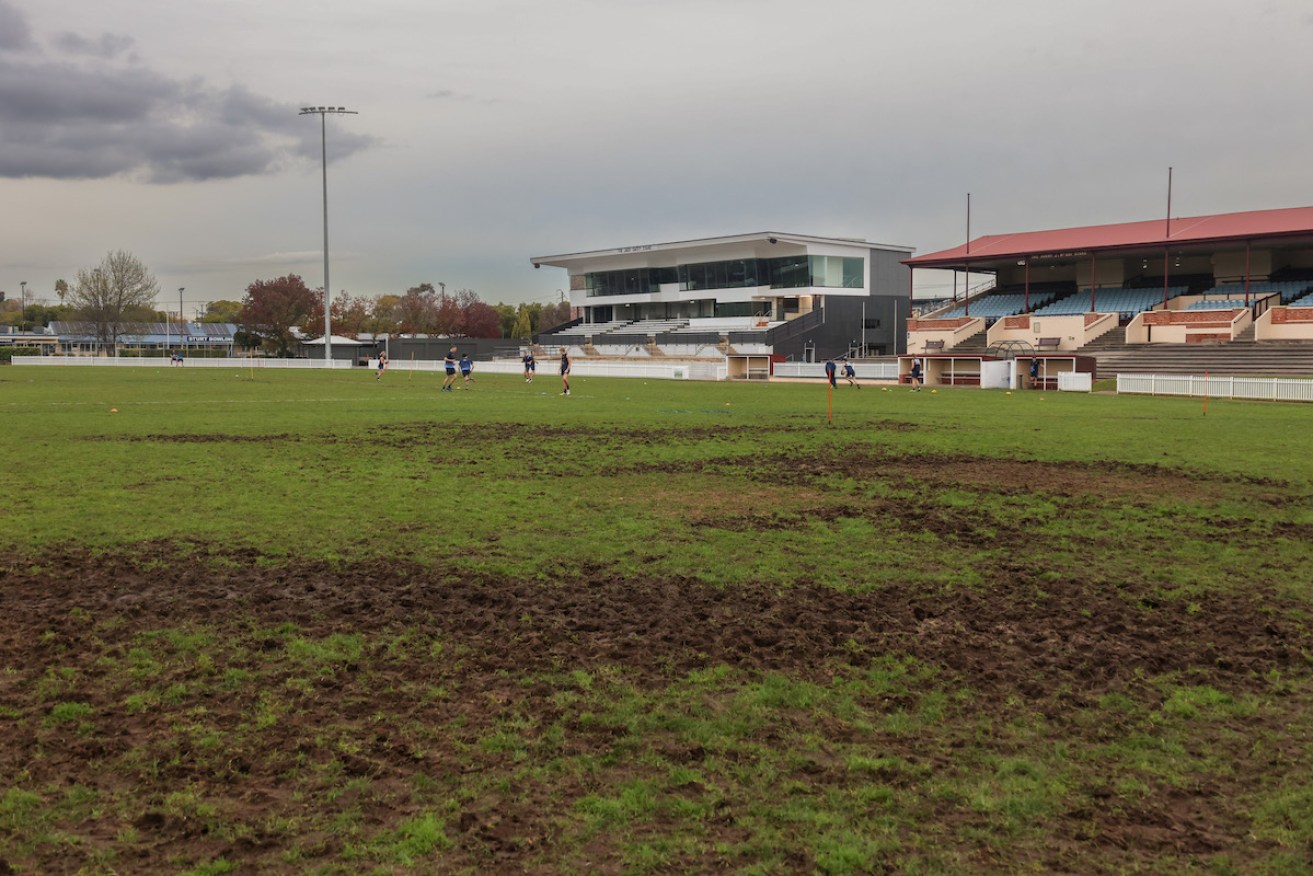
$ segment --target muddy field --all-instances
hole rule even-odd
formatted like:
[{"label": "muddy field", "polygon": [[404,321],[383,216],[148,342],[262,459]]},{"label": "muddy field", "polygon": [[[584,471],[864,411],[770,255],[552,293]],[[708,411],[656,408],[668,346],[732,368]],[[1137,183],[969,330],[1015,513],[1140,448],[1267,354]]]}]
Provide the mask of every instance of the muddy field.
[{"label": "muddy field", "polygon": [[[369,446],[431,458],[431,467],[474,464],[434,450],[453,442],[511,459],[511,478],[632,477],[654,490],[652,475],[733,477],[739,491],[661,498],[690,530],[766,538],[859,520],[888,539],[920,539],[926,569],[954,551],[971,551],[973,585],[930,587],[886,573],[841,592],[786,571],[773,581],[724,586],[548,556],[542,576],[526,581],[407,561],[305,561],[203,543],[149,542],[116,552],[54,551],[0,564],[0,772],[11,779],[0,805],[0,873],[625,873],[634,872],[1019,873],[1302,872],[1313,852],[1256,815],[1312,746],[1306,608],[1286,585],[1310,528],[1281,514],[1304,498],[1283,482],[1114,463],[1049,463],[830,447],[818,452],[732,455],[733,430],[554,430],[550,443],[527,449],[510,427],[398,428]],[[1156,541],[1166,531],[1231,554],[1271,544],[1244,567],[1253,578],[1176,598],[1151,566],[1171,554]],[[1009,510],[1033,499],[1055,516],[1139,514],[1145,535],[1042,533]],[[673,441],[726,441],[725,450],[694,459],[635,462],[618,448]],[[249,442],[243,435],[150,435],[131,442]],[[942,490],[977,498],[986,510],[919,498]],[[1166,500],[1194,510],[1154,529]],[[584,469],[565,439],[587,443],[595,459]]]},{"label": "muddy field", "polygon": [[[548,582],[472,579],[433,569],[377,563],[347,567],[301,562],[273,566],[199,546],[200,562],[160,544],[123,556],[53,555],[4,572],[0,640],[0,703],[18,704],[5,723],[0,770],[50,794],[82,787],[102,802],[98,812],[49,826],[66,840],[21,848],[0,838],[0,872],[178,872],[197,862],[220,859],[244,872],[303,872],[334,863],[351,872],[349,835],[334,835],[332,813],[349,811],[361,833],[385,831],[421,808],[413,792],[417,775],[441,783],[473,773],[514,775],[503,756],[476,745],[513,715],[529,738],[561,726],[560,754],[605,760],[626,748],[625,727],[590,721],[545,680],[563,671],[608,675],[638,690],[657,690],[715,666],[741,674],[775,673],[825,684],[883,655],[898,654],[934,671],[938,687],[970,689],[976,725],[1015,720],[1018,701],[1076,749],[1104,744],[1122,729],[1090,709],[1110,693],[1151,704],[1160,695],[1145,679],[1173,672],[1239,696],[1268,689],[1268,679],[1304,663],[1274,594],[1250,591],[1192,615],[1182,606],[1145,606],[1130,593],[1073,581],[1037,600],[1018,569],[1016,585],[939,597],[893,586],[854,595],[797,586],[711,589],[691,580],[641,580],[585,568],[575,580]],[[1225,786],[1160,788],[1140,801],[1113,800],[1114,790],[1093,780],[1077,797],[1088,802],[1057,817],[1045,841],[1001,853],[971,848],[968,827],[989,828],[989,817],[949,802],[919,801],[935,825],[926,831],[987,871],[1112,872],[1168,860],[1190,862],[1224,850],[1244,860],[1263,851],[1247,834],[1242,802],[1270,768],[1258,760],[1298,759],[1303,740],[1291,739],[1288,751],[1240,752]],[[566,774],[551,782],[525,782],[512,793],[461,798],[445,828],[450,845],[416,863],[417,872],[629,872],[605,834],[580,842],[563,838],[565,814],[604,777]],[[382,643],[330,658],[292,696],[284,683],[297,672],[286,635],[308,642],[359,633],[371,644],[414,630],[443,643],[443,651],[404,661]],[[686,853],[656,869],[671,872],[732,870],[752,863],[752,855],[717,852],[746,838],[733,799],[770,789],[722,788],[720,812],[705,822],[700,854]],[[767,746],[802,731],[823,741],[800,780],[817,791],[852,779],[823,752],[859,742],[855,727],[797,710],[755,741]],[[953,737],[880,739],[879,751],[933,771],[952,769]],[[160,631],[205,631],[210,664],[203,666],[181,646],[155,651],[149,678],[126,670]],[[705,748],[668,733],[640,739],[641,753],[695,766],[709,756]],[[339,797],[310,768],[329,762],[366,783]],[[267,691],[278,691],[286,708],[257,734],[245,729]],[[185,725],[195,716],[235,738],[201,745]],[[87,723],[51,721],[55,701],[86,704]],[[131,693],[149,688],[176,692],[141,709],[125,706]],[[179,788],[195,789],[210,808],[189,810],[175,799]],[[800,847],[782,869],[809,872],[817,863]],[[911,690],[866,706],[889,711],[915,696]],[[418,682],[449,691],[442,699],[415,699]],[[897,854],[858,872],[899,872]],[[209,683],[227,673],[244,680],[235,686]],[[698,796],[711,792],[695,783],[681,792]],[[1253,720],[1283,721],[1275,710]]]}]

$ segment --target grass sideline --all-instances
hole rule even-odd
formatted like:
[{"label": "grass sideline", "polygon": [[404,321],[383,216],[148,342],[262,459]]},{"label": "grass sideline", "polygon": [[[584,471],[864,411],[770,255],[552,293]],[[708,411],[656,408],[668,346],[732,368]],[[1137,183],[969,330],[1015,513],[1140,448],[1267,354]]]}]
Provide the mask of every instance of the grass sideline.
[{"label": "grass sideline", "polygon": [[[479,376],[472,389],[439,396],[435,375],[146,369],[10,368],[0,370],[2,595],[60,593],[14,616],[0,674],[0,731],[15,741],[0,790],[0,860],[18,872],[487,872],[885,872],[1303,873],[1312,837],[1313,683],[1307,651],[1313,528],[1306,406],[1193,400],[1028,392],[838,389],[829,423],[824,386],[574,378],[568,399],[554,377]],[[123,571],[124,592],[80,598],[76,576],[102,565]],[[658,617],[688,602],[713,630],[687,644]],[[213,588],[224,611],[169,611],[169,592]],[[444,611],[396,608],[417,587]],[[135,586],[165,605],[157,609],[127,600]]]}]

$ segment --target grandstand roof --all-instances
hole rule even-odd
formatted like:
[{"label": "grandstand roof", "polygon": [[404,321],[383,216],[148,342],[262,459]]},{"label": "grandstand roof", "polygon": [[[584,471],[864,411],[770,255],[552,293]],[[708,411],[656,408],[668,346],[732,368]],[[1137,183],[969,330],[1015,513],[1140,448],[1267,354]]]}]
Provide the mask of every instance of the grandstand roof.
[{"label": "grandstand roof", "polygon": [[1172,218],[1169,235],[1167,218],[1124,223],[1052,230],[982,236],[960,246],[904,260],[910,267],[959,268],[968,263],[982,267],[992,262],[1023,257],[1048,256],[1075,256],[1103,250],[1146,248],[1161,249],[1166,246],[1199,245],[1213,243],[1255,241],[1262,239],[1297,237],[1313,237],[1313,206],[1190,217]]},{"label": "grandstand roof", "polygon": [[859,238],[839,238],[776,232],[761,232],[748,234],[655,243],[599,250],[533,257],[530,261],[536,266],[571,267],[581,262],[588,261],[601,257],[630,256],[635,254],[674,253],[680,254],[695,250],[713,251],[720,249],[740,247],[746,244],[762,244],[768,247],[781,243],[803,246],[812,245],[827,245],[871,249],[891,250],[908,253],[913,251],[913,247],[875,243]]}]

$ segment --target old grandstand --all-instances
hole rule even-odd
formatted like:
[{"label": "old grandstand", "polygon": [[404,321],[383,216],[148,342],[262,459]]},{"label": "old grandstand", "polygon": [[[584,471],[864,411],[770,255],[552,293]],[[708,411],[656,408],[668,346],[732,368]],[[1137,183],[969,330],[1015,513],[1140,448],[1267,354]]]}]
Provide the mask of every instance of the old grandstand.
[{"label": "old grandstand", "polygon": [[908,354],[978,356],[990,350],[1013,349],[1073,353],[1096,358],[1100,377],[1120,372],[1266,374],[1313,373],[1313,207],[1211,215],[979,237],[954,248],[905,260],[911,270],[932,269],[989,277],[963,297],[918,315],[907,322]]}]

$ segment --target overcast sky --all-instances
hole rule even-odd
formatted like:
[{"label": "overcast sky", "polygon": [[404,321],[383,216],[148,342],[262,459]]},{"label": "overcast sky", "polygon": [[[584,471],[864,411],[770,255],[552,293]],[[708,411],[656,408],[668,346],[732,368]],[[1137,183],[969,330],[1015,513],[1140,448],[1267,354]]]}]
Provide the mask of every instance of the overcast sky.
[{"label": "overcast sky", "polygon": [[474,290],[490,303],[552,299],[566,284],[564,271],[530,266],[531,256],[766,230],[852,237],[934,251],[963,242],[966,193],[972,193],[972,236],[1164,216],[1168,166],[1174,166],[1174,215],[1313,205],[1313,110],[1313,3],[1308,0],[928,0],[894,3],[865,0],[392,0],[347,4],[286,0],[0,0],[0,290],[53,299],[53,286],[117,248],[134,253],[156,274],[172,309],[182,286],[189,314],[203,301],[241,298],[248,283],[294,272],[314,288],[323,285],[320,118],[297,115],[299,106],[341,105],[360,114],[329,118],[327,129],[332,289],[372,297],[424,282]]}]

